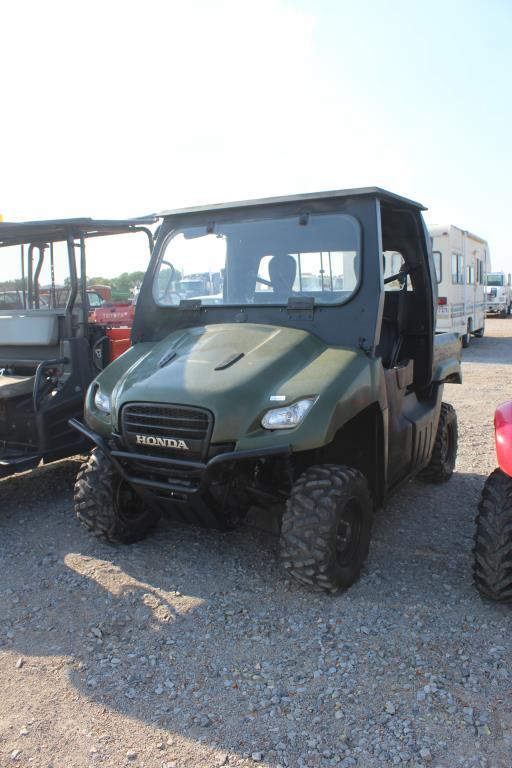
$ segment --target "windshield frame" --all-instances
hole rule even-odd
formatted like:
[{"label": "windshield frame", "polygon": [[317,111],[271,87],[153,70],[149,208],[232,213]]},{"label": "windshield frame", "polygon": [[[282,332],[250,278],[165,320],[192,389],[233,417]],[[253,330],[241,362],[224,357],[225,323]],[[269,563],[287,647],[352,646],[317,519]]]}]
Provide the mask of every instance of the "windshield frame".
[{"label": "windshield frame", "polygon": [[[320,198],[316,196],[302,196],[298,199],[282,198],[240,206],[210,206],[206,208],[181,210],[163,214],[151,260],[142,285],[135,312],[132,334],[133,344],[160,341],[172,334],[195,328],[197,332],[211,325],[223,325],[237,323],[261,324],[276,327],[296,328],[316,336],[328,345],[356,350],[364,349],[371,356],[379,342],[384,297],[382,253],[381,212],[382,201],[377,191],[369,190],[364,194],[347,192],[342,196],[326,193]],[[269,219],[278,217],[330,212],[351,214],[358,222],[361,230],[361,261],[360,280],[358,288],[347,302],[341,305],[329,304],[312,306],[303,300],[294,302],[294,306],[270,305],[247,305],[243,306],[203,305],[190,301],[187,307],[159,306],[153,297],[153,282],[158,269],[163,244],[170,232],[180,228],[234,220]],[[413,218],[420,238],[422,270],[427,270],[429,275],[434,272],[425,225],[418,207],[403,200],[399,210],[408,211]],[[432,319],[437,301],[437,283],[434,297],[430,297]]]},{"label": "windshield frame", "polygon": [[[171,242],[175,237],[187,230],[205,227],[205,235],[214,233],[213,223],[209,222],[194,223],[190,222],[183,223],[165,230],[161,242],[156,249],[158,256],[154,267],[152,281],[152,295],[156,305],[164,310],[178,310],[183,309],[182,303],[198,302],[201,300],[192,298],[182,300],[176,304],[166,304],[160,301],[157,295],[158,278],[161,264],[169,258],[168,248]],[[352,301],[359,291],[361,285],[364,266],[364,259],[363,236],[361,223],[353,213],[342,210],[321,210],[310,213],[314,217],[333,216],[349,219],[357,238],[354,261],[358,263],[356,284],[350,293],[339,301],[323,302],[312,300],[311,305],[314,309],[321,307],[339,307]],[[281,311],[283,307],[287,307],[291,300],[297,299],[302,301],[311,297],[298,293],[289,297],[287,301],[265,302],[266,301],[242,302],[201,303],[201,307],[213,308],[217,310],[232,308],[242,309],[249,307],[270,309],[275,308]],[[268,221],[296,221],[300,225],[302,216],[298,213],[284,212],[278,215],[274,211],[274,215],[262,215],[257,217],[243,216],[235,216],[216,221],[215,224],[227,225],[234,224],[251,224]]]}]

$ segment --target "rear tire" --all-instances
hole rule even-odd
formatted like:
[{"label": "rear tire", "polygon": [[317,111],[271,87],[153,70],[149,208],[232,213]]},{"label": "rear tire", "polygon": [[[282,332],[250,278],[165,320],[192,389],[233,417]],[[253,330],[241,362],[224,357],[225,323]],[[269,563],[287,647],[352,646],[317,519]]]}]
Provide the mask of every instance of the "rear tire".
[{"label": "rear tire", "polygon": [[470,344],[471,338],[471,322],[472,321],[468,320],[466,333],[462,337],[462,347],[464,348],[468,348]]},{"label": "rear tire", "polygon": [[357,470],[343,466],[327,464],[310,467],[300,476],[294,485],[283,516],[280,544],[282,565],[298,582],[331,592],[347,587],[356,581],[369,550],[373,512],[373,506],[366,478]]},{"label": "rear tire", "polygon": [[476,522],[473,574],[475,585],[482,596],[500,602],[512,602],[512,478],[497,468],[488,478],[483,489]]},{"label": "rear tire", "polygon": [[442,483],[448,481],[452,475],[455,467],[457,453],[458,437],[458,433],[457,416],[454,407],[447,403],[442,403],[433,451],[430,461],[427,467],[419,473],[418,478],[424,482],[435,483]]},{"label": "rear tire", "polygon": [[474,337],[478,338],[482,338],[484,337],[485,327],[483,327],[473,332]]},{"label": "rear tire", "polygon": [[111,463],[100,449],[94,449],[85,463],[81,467],[74,487],[74,504],[77,517],[93,534],[110,542],[132,543],[143,539],[157,523],[160,515],[158,511],[144,505],[131,488],[114,470]]}]

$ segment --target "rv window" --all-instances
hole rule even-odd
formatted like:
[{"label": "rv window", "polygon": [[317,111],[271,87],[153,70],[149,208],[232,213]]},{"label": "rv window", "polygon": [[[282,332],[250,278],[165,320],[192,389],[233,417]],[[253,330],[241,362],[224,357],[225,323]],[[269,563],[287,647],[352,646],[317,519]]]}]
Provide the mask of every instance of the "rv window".
[{"label": "rv window", "polygon": [[467,269],[467,284],[472,285],[474,284],[475,280],[475,273],[474,266],[468,266]]},{"label": "rv window", "polygon": [[441,283],[442,279],[442,263],[441,252],[437,251],[433,251],[433,257],[435,269],[436,273],[437,283]]},{"label": "rv window", "polygon": [[464,284],[463,257],[461,254],[452,253],[452,284]]}]

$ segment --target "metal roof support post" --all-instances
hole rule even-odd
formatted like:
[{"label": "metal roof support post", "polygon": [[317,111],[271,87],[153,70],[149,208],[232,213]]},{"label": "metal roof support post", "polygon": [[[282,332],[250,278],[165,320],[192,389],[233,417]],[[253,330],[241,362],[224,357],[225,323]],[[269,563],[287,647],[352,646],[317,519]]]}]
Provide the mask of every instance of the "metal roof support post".
[{"label": "metal roof support post", "polygon": [[34,275],[34,280],[33,284],[35,305],[35,309],[40,309],[39,284],[39,280],[44,260],[45,252],[46,245],[42,244],[37,245],[39,252],[39,257],[36,269]]},{"label": "metal roof support post", "polygon": [[154,239],[151,230],[146,227],[137,227],[136,226],[135,231],[141,231],[145,233],[147,235],[149,243],[150,256],[151,256],[154,244]]},{"label": "metal roof support post", "polygon": [[82,304],[80,313],[81,317],[79,335],[82,336],[86,336],[86,331],[88,323],[88,307],[87,284],[86,268],[85,245],[85,240],[82,234],[80,236],[80,279]]},{"label": "metal roof support post", "polygon": [[74,238],[71,232],[68,232],[67,239],[70,282],[70,292],[66,304],[65,311],[69,337],[73,337],[72,312],[76,299],[78,291],[77,276],[75,253],[75,243]]},{"label": "metal roof support post", "polygon": [[26,294],[25,273],[25,265],[24,261],[25,253],[24,245],[21,243],[21,264],[22,286],[22,300],[23,308],[27,310],[27,298]]},{"label": "metal roof support post", "polygon": [[55,275],[54,254],[54,245],[52,241],[50,244],[50,264],[51,280],[50,303],[51,308],[55,309],[56,307]]},{"label": "metal roof support post", "polygon": [[35,246],[30,243],[28,251],[28,267],[27,269],[28,273],[27,308],[28,309],[33,309],[33,253]]}]

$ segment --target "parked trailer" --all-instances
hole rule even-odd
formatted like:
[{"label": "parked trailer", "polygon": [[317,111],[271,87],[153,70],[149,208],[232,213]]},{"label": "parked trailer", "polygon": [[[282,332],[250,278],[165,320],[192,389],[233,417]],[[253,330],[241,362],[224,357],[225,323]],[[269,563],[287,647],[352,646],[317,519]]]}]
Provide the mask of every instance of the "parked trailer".
[{"label": "parked trailer", "polygon": [[452,225],[430,227],[432,247],[438,282],[438,303],[436,331],[456,331],[460,333],[464,347],[468,346],[472,335],[479,337],[484,335],[486,308],[486,275],[490,268],[490,260],[488,244],[485,240],[467,231]]},{"label": "parked trailer", "polygon": [[494,315],[498,314],[504,316],[511,314],[512,296],[511,275],[506,276],[503,271],[500,272],[488,273],[486,279],[487,290],[486,295],[486,311],[487,315]]}]

